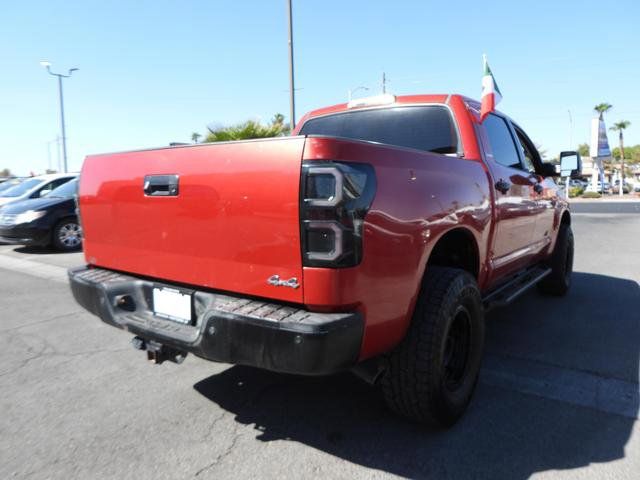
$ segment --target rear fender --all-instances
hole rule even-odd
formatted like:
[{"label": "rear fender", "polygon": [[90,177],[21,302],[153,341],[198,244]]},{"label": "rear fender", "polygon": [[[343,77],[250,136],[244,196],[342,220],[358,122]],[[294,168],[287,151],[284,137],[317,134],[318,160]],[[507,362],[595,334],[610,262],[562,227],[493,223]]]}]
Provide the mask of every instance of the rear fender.
[{"label": "rear fender", "polygon": [[571,215],[568,205],[563,208],[557,208],[554,215],[553,232],[554,234],[545,252],[545,257],[550,256],[554,250],[557,240],[559,231],[561,224],[566,223],[570,226],[572,222]]},{"label": "rear fender", "polygon": [[425,247],[424,254],[424,258],[420,265],[418,270],[419,280],[415,286],[414,293],[411,299],[410,307],[404,320],[398,327],[401,330],[403,338],[408,329],[412,320],[418,298],[420,294],[423,284],[425,275],[430,265],[451,266],[455,268],[460,268],[454,265],[445,265],[433,262],[434,250],[441,245],[441,242],[447,242],[446,236],[456,232],[461,232],[468,236],[470,242],[476,256],[477,270],[475,271],[465,269],[477,280],[481,270],[480,263],[480,250],[478,246],[479,239],[478,234],[467,228],[461,226],[457,226],[443,231],[438,235]]},{"label": "rear fender", "polygon": [[[309,137],[304,152],[304,160],[326,159],[368,163],[374,166],[378,186],[373,203],[365,218],[363,233],[363,260],[357,267],[342,269],[304,268],[304,304],[313,309],[339,309],[356,308],[364,314],[366,324],[361,353],[362,360],[389,350],[401,341],[409,324],[430,253],[439,238],[454,228],[463,228],[470,231],[478,245],[488,245],[492,214],[488,178],[482,164],[474,160],[355,141],[345,141],[332,138]],[[486,274],[484,249],[479,248],[480,283]]]}]

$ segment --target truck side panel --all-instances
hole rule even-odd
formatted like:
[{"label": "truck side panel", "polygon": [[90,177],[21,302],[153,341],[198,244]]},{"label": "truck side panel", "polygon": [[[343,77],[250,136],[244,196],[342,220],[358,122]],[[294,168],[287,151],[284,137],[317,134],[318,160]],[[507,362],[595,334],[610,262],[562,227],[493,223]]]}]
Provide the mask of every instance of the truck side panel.
[{"label": "truck side panel", "polygon": [[388,350],[401,340],[410,321],[429,253],[439,238],[452,228],[465,228],[472,234],[480,248],[480,285],[486,273],[484,268],[486,251],[481,247],[487,245],[491,221],[491,204],[487,173],[481,162],[441,155],[362,142],[309,137],[304,152],[304,160],[316,160],[320,159],[369,163],[374,166],[378,182],[377,192],[371,208],[365,219],[363,261],[358,267],[334,270],[304,267],[304,302],[308,307],[318,310],[357,308],[365,314],[366,326],[361,355],[363,359]]}]

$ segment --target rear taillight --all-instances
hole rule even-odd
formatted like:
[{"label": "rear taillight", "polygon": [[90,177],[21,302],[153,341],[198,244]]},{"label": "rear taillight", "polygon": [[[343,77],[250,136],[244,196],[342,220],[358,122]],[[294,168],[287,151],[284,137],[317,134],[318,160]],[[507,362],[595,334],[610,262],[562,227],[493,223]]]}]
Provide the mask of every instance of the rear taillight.
[{"label": "rear taillight", "polygon": [[301,229],[303,262],[304,266],[323,267],[348,267],[358,265],[362,259],[363,242],[362,238],[364,218],[373,201],[376,189],[376,179],[372,165],[355,163],[322,162],[304,162],[302,166],[301,201]]}]

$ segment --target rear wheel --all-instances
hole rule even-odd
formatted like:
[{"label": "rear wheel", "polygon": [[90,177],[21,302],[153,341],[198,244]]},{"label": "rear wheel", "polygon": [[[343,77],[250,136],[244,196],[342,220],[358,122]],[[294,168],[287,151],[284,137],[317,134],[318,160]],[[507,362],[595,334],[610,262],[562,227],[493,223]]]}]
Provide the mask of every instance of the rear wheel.
[{"label": "rear wheel", "polygon": [[552,269],[551,273],[538,283],[538,289],[543,293],[558,296],[564,295],[569,289],[571,285],[571,281],[574,253],[574,237],[570,225],[566,224],[561,224],[559,230],[554,251],[549,261],[548,266]]},{"label": "rear wheel", "polygon": [[468,406],[477,382],[481,362],[484,340],[484,314],[479,290],[473,277],[463,270],[438,267],[428,267],[411,324],[404,339],[396,349],[385,357],[386,370],[381,380],[381,384],[386,402],[393,411],[410,419],[435,426],[450,426],[460,418]]},{"label": "rear wheel", "polygon": [[54,229],[53,234],[53,244],[56,249],[63,251],[71,251],[79,249],[82,243],[82,233],[81,228],[78,222],[74,217],[69,219],[65,219],[59,222]]}]

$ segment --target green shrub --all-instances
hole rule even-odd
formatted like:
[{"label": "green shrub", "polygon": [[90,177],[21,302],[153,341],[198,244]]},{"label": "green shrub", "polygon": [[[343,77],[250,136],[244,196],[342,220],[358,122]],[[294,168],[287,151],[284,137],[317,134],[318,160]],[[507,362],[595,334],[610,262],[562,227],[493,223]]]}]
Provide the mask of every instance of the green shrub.
[{"label": "green shrub", "polygon": [[586,193],[582,194],[582,198],[586,198],[590,199],[595,198],[601,198],[601,194],[597,192],[584,192]]},{"label": "green shrub", "polygon": [[584,188],[580,187],[571,187],[569,190],[569,197],[572,198],[577,197],[583,194],[584,192]]}]

